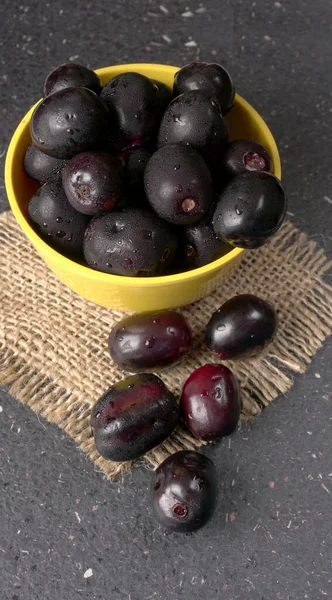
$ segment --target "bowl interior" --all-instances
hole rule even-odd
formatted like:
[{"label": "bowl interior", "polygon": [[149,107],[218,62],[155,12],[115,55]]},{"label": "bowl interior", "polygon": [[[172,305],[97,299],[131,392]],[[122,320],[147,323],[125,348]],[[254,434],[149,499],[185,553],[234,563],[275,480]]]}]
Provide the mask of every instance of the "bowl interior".
[{"label": "bowl interior", "polygon": [[[8,195],[11,207],[17,220],[34,245],[40,247],[55,260],[64,262],[77,271],[83,268],[85,272],[88,268],[78,264],[62,256],[45,243],[35,232],[30,225],[27,212],[28,201],[39,186],[26,175],[23,166],[24,155],[27,147],[31,141],[29,126],[31,116],[35,107],[34,105],[21,121],[12,138],[7,155],[5,176]],[[280,178],[281,172],[279,153],[274,139],[266,124],[257,112],[240,96],[236,95],[234,106],[226,118],[230,132],[230,139],[249,138],[263,145],[271,156],[275,175]],[[104,84],[113,77],[125,71],[137,71],[149,77],[162,81],[172,88],[174,75],[179,68],[165,65],[151,64],[130,64],[102,68],[96,71]],[[234,249],[222,258],[208,265],[184,274],[171,275],[163,277],[149,278],[150,284],[152,279],[156,281],[169,280],[178,280],[181,276],[185,278],[191,278],[195,272],[218,268],[232,259],[240,253],[241,249]],[[94,279],[114,278],[114,282],[133,284],[132,278],[106,274],[88,269]],[[146,280],[142,278],[143,285]]]}]

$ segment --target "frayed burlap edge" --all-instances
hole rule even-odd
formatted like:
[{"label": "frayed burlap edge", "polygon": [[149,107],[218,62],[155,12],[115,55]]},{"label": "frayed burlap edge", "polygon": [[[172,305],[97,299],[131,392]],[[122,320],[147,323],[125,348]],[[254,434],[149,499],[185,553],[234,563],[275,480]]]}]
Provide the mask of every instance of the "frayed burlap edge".
[{"label": "frayed burlap edge", "polygon": [[[303,373],[314,355],[331,332],[332,322],[332,288],[322,278],[331,265],[321,248],[287,222],[271,242],[261,250],[248,253],[241,266],[227,283],[227,290],[223,290],[224,296],[229,297],[237,293],[252,291],[269,298],[272,293],[273,281],[270,274],[275,270],[277,291],[273,290],[276,305],[281,311],[283,317],[278,335],[266,354],[250,361],[228,362],[240,382],[244,405],[242,419],[247,420],[260,413],[262,409],[279,395],[288,391],[293,383],[292,373]],[[113,478],[131,465],[106,461],[95,452],[89,425],[91,402],[85,402],[81,392],[61,384],[60,377],[52,377],[42,365],[33,364],[34,358],[29,351],[31,331],[23,335],[24,343],[12,334],[13,315],[9,315],[6,300],[10,299],[9,293],[4,289],[0,298],[0,383],[8,388],[10,394],[50,421],[55,423],[73,438],[77,444],[109,478]],[[5,266],[9,264],[15,272],[15,257],[23,246],[29,246],[30,258],[53,284],[59,287],[64,294],[70,295],[80,308],[88,308],[92,318],[103,319],[106,313],[116,321],[122,317],[121,313],[113,313],[80,299],[57,281],[27,242],[11,214],[0,215],[0,224],[2,236],[0,240],[0,276],[4,287],[9,276]],[[178,395],[182,385],[192,369],[216,358],[209,357],[202,343],[200,330],[211,314],[224,299],[223,293],[216,293],[182,310],[197,334],[195,338],[195,351],[187,363],[161,374],[166,383]],[[182,429],[178,429],[169,439],[145,457],[155,467],[169,454],[181,449],[196,449],[202,444]],[[95,386],[95,394],[100,393],[99,379]],[[30,285],[47,285],[39,280]],[[112,377],[120,379],[115,368]],[[16,290],[12,283],[11,295]],[[286,274],[284,278],[280,280],[280,274]],[[290,291],[288,303],[287,285]],[[41,344],[40,351],[42,357],[43,348]]]}]

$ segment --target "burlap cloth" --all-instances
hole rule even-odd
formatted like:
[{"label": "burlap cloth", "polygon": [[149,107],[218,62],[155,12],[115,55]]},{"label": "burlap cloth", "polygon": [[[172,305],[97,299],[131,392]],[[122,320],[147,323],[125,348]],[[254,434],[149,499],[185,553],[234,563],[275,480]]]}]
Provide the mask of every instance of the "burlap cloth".
[{"label": "burlap cloth", "polygon": [[[0,383],[7,386],[13,396],[68,433],[80,447],[108,477],[112,478],[129,465],[105,461],[95,452],[89,424],[91,406],[106,389],[125,375],[112,362],[107,351],[107,338],[112,325],[123,316],[120,312],[104,309],[82,299],[57,280],[31,246],[10,213],[4,213],[0,219]],[[278,335],[265,354],[253,360],[234,363],[227,361],[241,383],[243,403],[243,420],[251,419],[280,394],[284,394],[292,386],[292,373],[302,373],[331,330],[332,322],[332,288],[323,281],[324,274],[331,265],[317,245],[287,222],[271,242],[259,250],[248,252],[241,265],[224,286],[208,297],[182,310],[193,331],[195,346],[192,355],[181,364],[160,373],[167,386],[179,397],[182,386],[189,374],[200,365],[217,360],[204,347],[201,340],[206,324],[212,313],[228,298],[238,293],[255,293],[270,301],[277,307],[280,317],[280,326]],[[201,443],[179,428],[166,442],[145,457],[155,466],[170,453],[185,448],[197,448]]]}]

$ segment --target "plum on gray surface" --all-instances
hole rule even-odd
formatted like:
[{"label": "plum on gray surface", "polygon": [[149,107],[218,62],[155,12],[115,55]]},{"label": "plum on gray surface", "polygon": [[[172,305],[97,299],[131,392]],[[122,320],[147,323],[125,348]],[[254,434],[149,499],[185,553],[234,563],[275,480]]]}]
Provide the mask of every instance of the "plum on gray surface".
[{"label": "plum on gray surface", "polygon": [[120,462],[136,459],[164,441],[173,431],[179,422],[179,409],[177,401],[160,378],[152,374],[142,373],[142,374],[130,376],[109,388],[93,406],[91,416],[91,425],[97,451],[106,459]]},{"label": "plum on gray surface", "polygon": [[123,190],[123,164],[121,160],[108,153],[102,152],[85,152],[76,155],[68,162],[62,172],[62,181],[65,192],[69,201],[76,210],[82,213],[90,215],[95,215],[102,212],[108,212],[112,210],[120,198]]},{"label": "plum on gray surface", "polygon": [[153,154],[145,170],[144,177],[146,195],[152,207],[160,217],[176,225],[184,225],[194,223],[201,219],[208,211],[212,201],[212,178],[209,170],[205,162],[199,153],[191,147],[180,144],[172,144],[163,147]]},{"label": "plum on gray surface", "polygon": [[163,273],[171,262],[177,248],[177,238],[172,228],[153,213],[136,209],[118,209],[104,215],[94,217],[87,227],[84,240],[84,254],[86,261],[90,267],[104,272],[128,276],[155,276]]},{"label": "plum on gray surface", "polygon": [[275,309],[270,303],[254,295],[248,294],[241,294],[226,301],[212,316],[207,326],[205,340],[208,347],[222,359],[248,358],[254,356],[265,348],[275,335],[278,327],[278,317]]},{"label": "plum on gray surface", "polygon": [[201,153],[209,166],[214,167],[220,160],[227,146],[228,140],[228,126],[221,113],[218,103],[203,92],[199,90],[194,90],[182,94],[174,99],[167,108],[162,119],[158,135],[158,147],[176,143],[189,144]]},{"label": "plum on gray surface", "polygon": [[70,159],[76,154],[89,150],[101,149],[104,145],[109,126],[109,114],[99,97],[89,89],[76,87],[63,89],[48,96],[38,104],[32,115],[30,123],[30,130],[33,143],[45,153],[59,159]]},{"label": "plum on gray surface", "polygon": [[181,415],[187,427],[196,438],[206,441],[212,441],[224,436],[232,434],[238,425],[241,409],[241,403],[238,383],[232,372],[226,366],[219,364],[207,364],[196,369],[184,383],[180,404]]},{"label": "plum on gray surface", "polygon": [[178,532],[189,532],[197,530],[205,525],[212,516],[217,502],[217,475],[215,467],[211,460],[202,454],[192,451],[184,450],[172,454],[161,463],[153,473],[151,488],[151,495],[153,511],[158,522],[167,529]]},{"label": "plum on gray surface", "polygon": [[246,139],[239,139],[230,142],[222,159],[220,165],[220,167],[225,174],[231,178],[241,173],[244,173],[248,171],[262,171],[271,172],[273,171],[273,167],[271,159],[264,147],[256,142]]},{"label": "plum on gray surface", "polygon": [[232,80],[226,69],[219,64],[202,62],[193,62],[183,67],[176,73],[174,81],[174,94],[177,96],[185,92],[193,90],[200,90],[206,93],[208,96],[216,98],[219,104],[222,114],[225,115],[229,112],[234,102],[235,90]]},{"label": "plum on gray surface", "polygon": [[92,70],[82,65],[74,63],[66,63],[58,66],[50,72],[45,81],[44,86],[44,97],[45,97],[57,91],[71,87],[82,87],[90,89],[98,95],[102,89],[101,81],[98,75]]},{"label": "plum on gray surface", "polygon": [[179,313],[175,311],[160,311],[147,313],[137,314],[126,317],[117,323],[110,332],[108,346],[112,359],[125,370],[133,372],[152,370],[170,365],[177,362],[190,352],[192,342],[191,333],[185,318]]},{"label": "plum on gray surface", "polygon": [[285,217],[287,209],[287,199],[280,181],[273,175],[266,172],[253,171],[238,175],[232,179],[220,194],[213,217],[213,227],[216,234],[219,238],[233,246],[251,249],[261,247],[279,229]]},{"label": "plum on gray surface", "polygon": [[40,183],[45,183],[59,175],[66,163],[66,160],[54,158],[48,155],[43,152],[33,144],[29,144],[24,157],[24,169],[28,176]]},{"label": "plum on gray surface", "polygon": [[28,213],[34,228],[45,241],[54,248],[64,254],[70,256],[80,256],[82,253],[84,233],[89,221],[87,216],[77,212],[68,201],[62,186],[61,179],[56,179],[43,185],[31,198],[28,205]]},{"label": "plum on gray surface", "polygon": [[110,143],[118,152],[132,146],[142,146],[145,142],[151,138],[158,126],[160,118],[159,97],[159,89],[158,85],[148,78],[138,73],[129,72],[122,73],[110,80],[105,86],[101,94],[101,99],[109,109],[114,117],[110,137]]}]

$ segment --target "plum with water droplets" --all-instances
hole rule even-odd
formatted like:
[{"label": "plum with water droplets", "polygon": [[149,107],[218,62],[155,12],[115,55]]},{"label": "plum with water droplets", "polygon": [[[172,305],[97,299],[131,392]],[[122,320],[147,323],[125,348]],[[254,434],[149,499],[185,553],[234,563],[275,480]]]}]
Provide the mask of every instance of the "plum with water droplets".
[{"label": "plum with water droplets", "polygon": [[45,81],[44,86],[44,97],[45,97],[57,91],[71,87],[82,87],[90,89],[98,95],[101,92],[102,88],[101,82],[99,76],[93,71],[85,66],[74,63],[66,63],[58,66],[50,72]]},{"label": "plum with water droplets", "polygon": [[136,314],[124,318],[115,325],[110,333],[108,345],[110,354],[113,360],[125,370],[136,372],[156,369],[170,365],[178,361],[188,354],[191,349],[192,339],[189,327],[184,317],[176,311],[160,311],[148,313]]},{"label": "plum with water droplets", "polygon": [[157,85],[159,91],[157,99],[159,110],[160,117],[162,116],[170,102],[172,101],[173,97],[173,93],[171,89],[162,82],[156,80],[152,80],[155,85]]},{"label": "plum with water droplets", "polygon": [[93,218],[86,230],[84,240],[84,254],[87,264],[94,269],[113,274],[129,276],[154,276],[163,273],[170,264],[177,249],[177,238],[171,226],[164,222],[154,213],[137,209],[118,209],[109,213]]},{"label": "plum with water droplets", "polygon": [[48,243],[57,250],[68,256],[76,256],[82,254],[84,233],[89,221],[87,216],[79,213],[74,209],[68,201],[62,186],[61,178],[44,184],[31,198],[28,205],[28,213],[34,227],[40,236]]},{"label": "plum with water droplets", "polygon": [[174,81],[174,93],[176,96],[192,90],[199,90],[211,97],[213,97],[218,101],[222,114],[226,115],[233,105],[235,94],[235,89],[231,77],[225,68],[219,64],[202,62],[193,62],[183,67],[176,73]]},{"label": "plum with water droplets", "polygon": [[40,183],[45,183],[58,176],[61,172],[67,161],[52,157],[44,153],[33,144],[30,144],[25,152],[24,161],[24,169],[28,176]]},{"label": "plum with water droplets", "polygon": [[63,89],[48,96],[38,104],[32,115],[30,123],[30,130],[33,143],[43,152],[59,159],[70,159],[76,154],[89,150],[98,150],[104,146],[109,126],[109,114],[99,97],[89,89],[76,87]]},{"label": "plum with water droplets", "polygon": [[101,98],[114,116],[111,132],[110,142],[117,151],[134,146],[141,146],[152,137],[159,123],[160,118],[159,97],[159,90],[158,85],[148,78],[138,73],[130,72],[122,73],[111,79],[105,86],[101,94]]},{"label": "plum with water droplets", "polygon": [[200,152],[210,167],[214,167],[220,160],[227,146],[228,140],[228,126],[221,113],[217,102],[209,97],[204,93],[198,90],[194,90],[185,93],[175,98],[169,105],[164,114],[160,127],[158,135],[158,147],[176,143],[189,144],[199,152]]},{"label": "plum with water droplets", "polygon": [[220,194],[213,217],[213,227],[216,234],[220,239],[234,246],[251,249],[260,247],[267,242],[269,238],[277,232],[285,217],[287,209],[287,199],[280,181],[272,174],[265,172],[253,171],[238,175],[232,179]]},{"label": "plum with water droplets", "polygon": [[179,408],[175,397],[167,388],[161,379],[155,375],[146,373],[130,376],[109,388],[93,406],[91,416],[91,423],[96,449],[105,459],[122,462],[136,459],[164,441],[173,431],[179,422]]},{"label": "plum with water droplets", "polygon": [[123,190],[123,164],[121,160],[105,152],[86,152],[78,154],[68,162],[62,172],[62,181],[65,192],[69,201],[76,210],[84,214],[93,215],[103,212],[108,212],[112,210],[120,198]]},{"label": "plum with water droplets", "polygon": [[211,460],[202,454],[192,451],[184,450],[175,453],[168,457],[158,466],[153,475],[151,486],[151,495],[153,511],[158,522],[167,529],[178,532],[189,532],[197,530],[205,525],[211,518],[217,504],[217,475],[215,467]]},{"label": "plum with water droplets", "polygon": [[220,167],[225,175],[231,178],[241,173],[244,173],[248,171],[261,171],[272,172],[273,168],[271,159],[265,148],[256,142],[245,139],[240,139],[230,142],[220,164]]},{"label": "plum with water droplets", "polygon": [[196,369],[185,382],[182,393],[180,405],[181,415],[188,428],[195,437],[207,441],[212,441],[224,436],[230,435],[236,428],[240,418],[241,406],[240,396],[238,383],[232,372],[225,365],[215,364],[207,364]]},{"label": "plum with water droplets", "polygon": [[196,269],[212,262],[225,255],[233,249],[230,245],[224,242],[217,237],[213,229],[210,217],[208,216],[197,223],[184,228],[181,237],[181,242],[177,256],[177,260],[184,270]]},{"label": "plum with water droplets", "polygon": [[182,225],[194,223],[201,219],[208,212],[212,199],[212,179],[209,169],[200,154],[190,147],[179,144],[173,144],[161,148],[153,154],[147,166],[144,174],[145,190],[148,199],[152,207],[160,217],[176,225]]},{"label": "plum with water droplets", "polygon": [[231,359],[251,357],[262,351],[275,335],[278,327],[278,319],[276,311],[270,303],[254,295],[248,294],[241,294],[226,301],[212,316],[207,326],[205,340],[208,347],[222,359]]},{"label": "plum with water droplets", "polygon": [[144,195],[144,175],[145,169],[151,157],[151,152],[147,149],[143,147],[134,147],[122,152],[121,157],[124,163],[124,179],[129,200],[129,204],[132,197],[134,205],[134,198],[140,197]]}]

